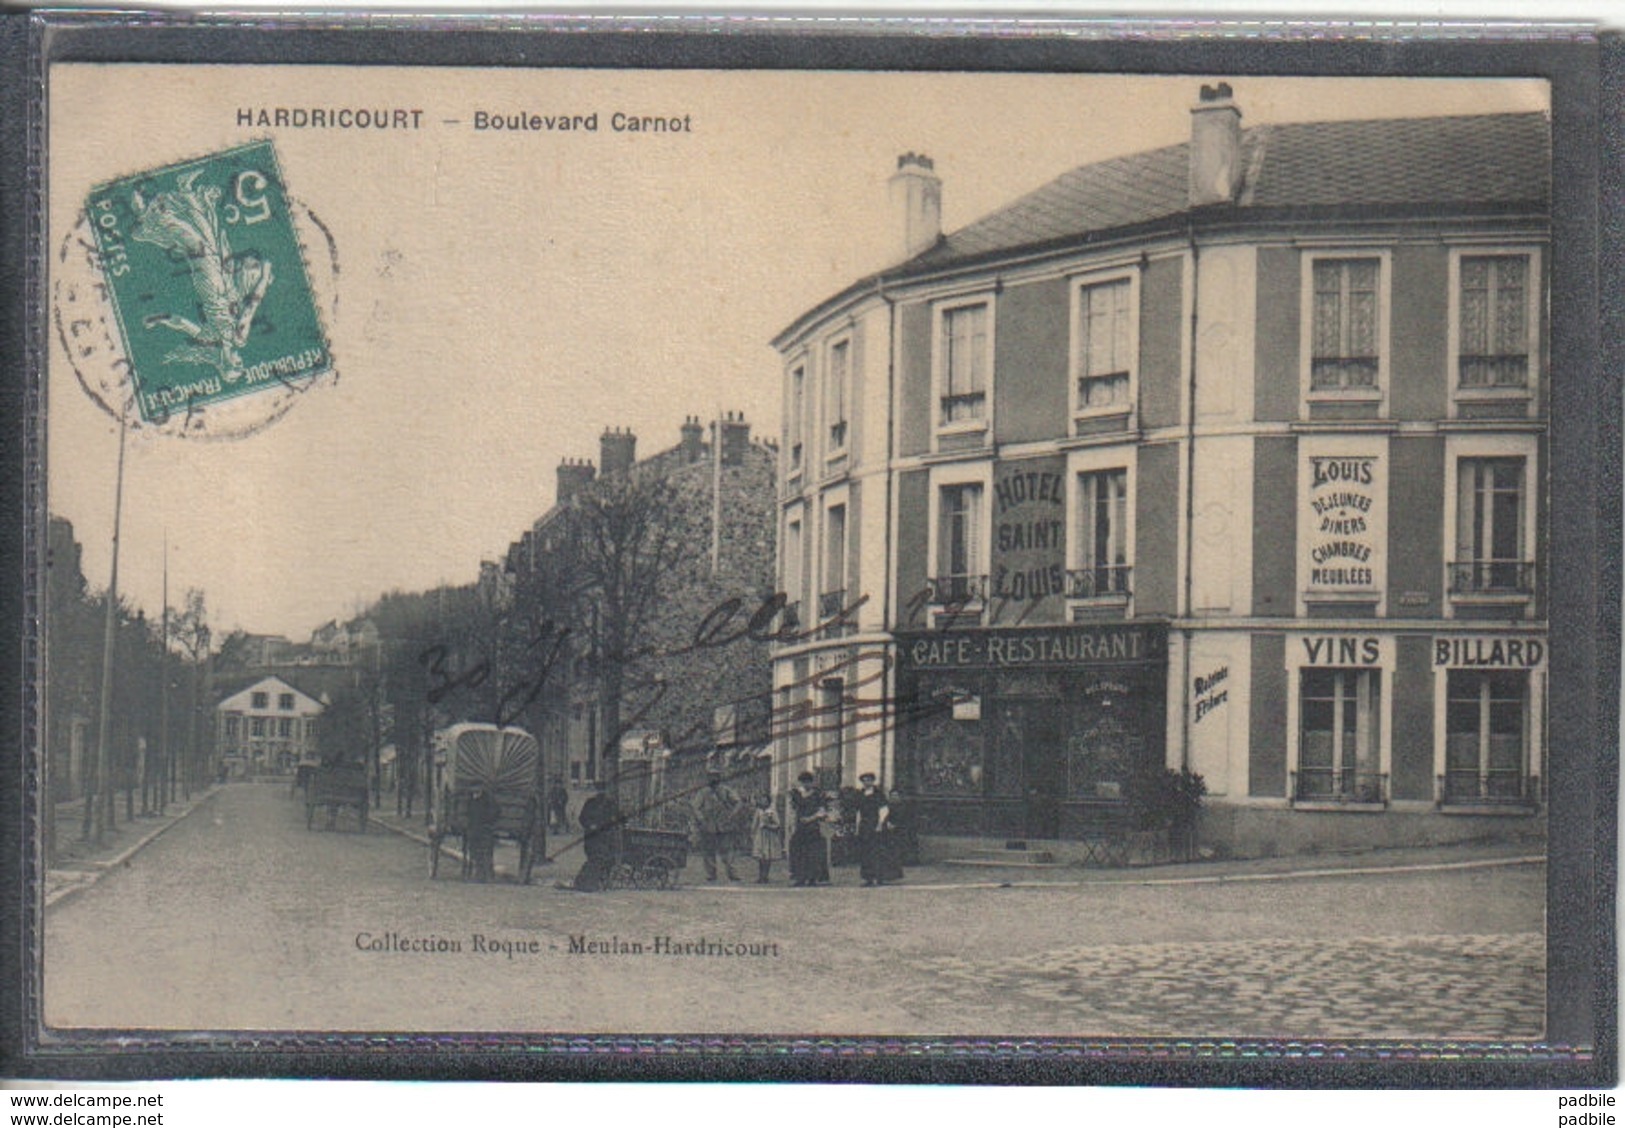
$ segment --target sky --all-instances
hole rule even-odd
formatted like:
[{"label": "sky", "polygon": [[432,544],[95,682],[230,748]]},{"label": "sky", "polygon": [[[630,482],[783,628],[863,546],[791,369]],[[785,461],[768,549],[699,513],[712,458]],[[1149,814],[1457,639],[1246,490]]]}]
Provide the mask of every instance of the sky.
[{"label": "sky", "polygon": [[[204,589],[218,637],[233,627],[303,639],[326,620],[354,615],[383,592],[470,582],[551,504],[560,459],[596,458],[603,428],[632,427],[642,456],[675,443],[684,416],[743,411],[758,435],[778,435],[781,371],[769,340],[803,310],[890,261],[895,230],[885,187],[900,152],[930,154],[943,181],[943,226],[950,232],[1082,163],[1185,140],[1201,77],[752,72],[479,71],[467,69],[69,65],[51,71],[50,246],[67,241],[92,185],[271,136],[304,234],[338,372],[265,429],[209,442],[137,428],[127,438],[120,589],[151,616],[161,604],[166,542],[171,604],[190,586]],[[1547,86],[1535,80],[1231,79],[1245,123],[1546,109]],[[92,587],[107,585],[119,425],[87,396],[53,333],[48,379],[47,474],[50,511],[72,520]],[[261,129],[237,124],[238,110],[283,107],[418,107],[424,127],[415,131]],[[599,132],[473,131],[475,112],[599,115]],[[662,135],[613,132],[611,113],[688,117],[690,131]],[[332,235],[331,252],[314,241],[316,223]]]}]

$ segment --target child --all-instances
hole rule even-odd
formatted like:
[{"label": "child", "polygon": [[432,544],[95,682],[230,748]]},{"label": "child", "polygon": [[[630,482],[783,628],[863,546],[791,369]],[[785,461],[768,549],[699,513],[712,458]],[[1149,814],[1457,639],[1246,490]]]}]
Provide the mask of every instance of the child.
[{"label": "child", "polygon": [[772,862],[783,855],[781,823],[772,803],[770,795],[764,793],[757,798],[757,805],[752,817],[751,830],[751,852],[758,864],[757,884],[769,883]]}]

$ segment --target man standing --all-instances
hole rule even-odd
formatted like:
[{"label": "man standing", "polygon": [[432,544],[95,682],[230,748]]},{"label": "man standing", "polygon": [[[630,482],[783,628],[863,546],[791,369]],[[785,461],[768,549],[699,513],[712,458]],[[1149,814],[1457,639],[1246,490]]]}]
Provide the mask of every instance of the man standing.
[{"label": "man standing", "polygon": [[561,778],[555,778],[552,782],[547,799],[548,819],[548,831],[555,833],[566,833],[569,829],[568,805],[569,801],[568,792]]},{"label": "man standing", "polygon": [[494,855],[496,826],[501,811],[496,799],[483,784],[472,789],[468,799],[466,833],[466,844],[475,882],[489,883],[494,877]]},{"label": "man standing", "polygon": [[699,793],[694,804],[696,830],[708,881],[718,880],[717,865],[719,855],[730,881],[740,880],[732,865],[734,841],[739,823],[740,800],[737,794],[722,782],[722,772],[714,769],[707,772],[707,787]]}]

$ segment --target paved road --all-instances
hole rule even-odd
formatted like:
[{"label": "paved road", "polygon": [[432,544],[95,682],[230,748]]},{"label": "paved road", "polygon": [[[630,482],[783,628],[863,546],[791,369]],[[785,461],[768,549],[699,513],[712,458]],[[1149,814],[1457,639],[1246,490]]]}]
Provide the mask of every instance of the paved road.
[{"label": "paved road", "polygon": [[[52,1025],[186,1029],[842,1032],[879,1034],[1250,1035],[1279,1037],[1536,1038],[1542,1033],[1544,867],[1531,865],[1235,883],[1089,883],[1046,888],[932,887],[790,889],[724,885],[586,896],[552,888],[553,868],[533,887],[428,880],[425,849],[385,829],[306,831],[300,809],[280,787],[232,784],[119,871],[46,915],[45,1006]],[[745,954],[690,955],[682,945],[711,940]]]}]

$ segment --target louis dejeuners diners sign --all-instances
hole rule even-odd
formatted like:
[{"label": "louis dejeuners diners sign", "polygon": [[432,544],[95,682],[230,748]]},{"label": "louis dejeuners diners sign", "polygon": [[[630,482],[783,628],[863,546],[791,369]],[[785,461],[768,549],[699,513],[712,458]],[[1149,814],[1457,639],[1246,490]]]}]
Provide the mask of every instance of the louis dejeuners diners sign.
[{"label": "louis dejeuners diners sign", "polygon": [[1300,460],[1299,583],[1308,596],[1380,599],[1385,583],[1387,473],[1385,452],[1367,445],[1354,449],[1328,444],[1304,450]]}]

